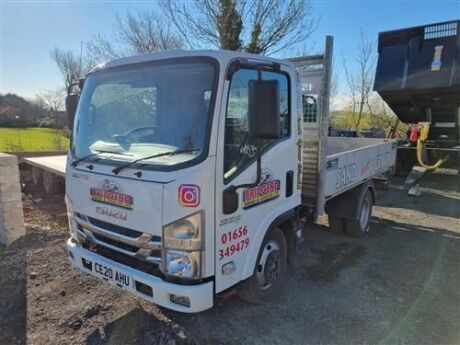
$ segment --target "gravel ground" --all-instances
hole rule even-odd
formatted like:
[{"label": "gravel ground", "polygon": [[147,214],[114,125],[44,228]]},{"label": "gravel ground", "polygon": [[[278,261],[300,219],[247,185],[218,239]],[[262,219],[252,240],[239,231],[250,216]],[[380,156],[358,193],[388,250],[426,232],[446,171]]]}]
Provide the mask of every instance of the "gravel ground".
[{"label": "gravel ground", "polygon": [[282,344],[460,344],[460,194],[458,188],[458,175],[445,173],[427,175],[423,183],[423,194],[418,198],[408,197],[401,187],[402,180],[394,179],[388,191],[380,191],[372,222],[372,233],[365,238],[353,239],[330,231],[325,221],[309,228],[297,266],[290,268],[281,296],[262,306],[249,305],[236,298],[218,299],[213,309],[194,315],[180,314],[157,307],[75,270],[67,262],[64,244],[68,234],[63,196],[46,197],[36,190],[32,192],[33,197],[24,196],[27,236],[8,248],[0,247],[0,344]]}]

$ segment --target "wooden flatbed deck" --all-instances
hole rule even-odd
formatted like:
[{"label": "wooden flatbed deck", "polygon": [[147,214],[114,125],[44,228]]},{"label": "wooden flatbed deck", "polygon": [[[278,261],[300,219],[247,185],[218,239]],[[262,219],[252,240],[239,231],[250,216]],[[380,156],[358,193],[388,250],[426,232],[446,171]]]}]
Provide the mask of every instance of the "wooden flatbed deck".
[{"label": "wooden flatbed deck", "polygon": [[53,173],[62,177],[65,177],[66,155],[60,155],[56,156],[50,156],[36,157],[24,158],[23,161],[28,164],[39,168],[46,171]]}]

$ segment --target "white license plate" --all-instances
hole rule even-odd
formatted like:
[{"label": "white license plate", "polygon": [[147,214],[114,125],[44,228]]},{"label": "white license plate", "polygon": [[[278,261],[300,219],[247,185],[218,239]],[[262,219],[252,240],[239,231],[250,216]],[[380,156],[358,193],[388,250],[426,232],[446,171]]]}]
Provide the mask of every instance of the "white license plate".
[{"label": "white license plate", "polygon": [[[107,281],[109,281],[121,288],[127,289],[131,288],[132,284],[132,277],[127,274],[107,265],[93,261],[91,267],[92,265],[92,270],[94,274],[98,276]],[[86,259],[86,262],[90,261]]]}]

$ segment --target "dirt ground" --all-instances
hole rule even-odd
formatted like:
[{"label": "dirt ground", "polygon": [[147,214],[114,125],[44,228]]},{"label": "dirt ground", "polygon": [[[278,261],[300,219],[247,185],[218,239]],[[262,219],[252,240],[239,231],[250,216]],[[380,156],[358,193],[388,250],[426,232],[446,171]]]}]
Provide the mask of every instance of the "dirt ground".
[{"label": "dirt ground", "polygon": [[68,234],[63,196],[47,197],[35,190],[30,196],[24,195],[24,204],[27,236],[9,248],[0,247],[0,344],[290,344],[460,344],[460,194],[458,188],[458,176],[444,172],[425,176],[421,197],[409,197],[401,187],[402,179],[394,179],[389,190],[378,192],[378,204],[374,209],[371,235],[360,239],[352,239],[329,230],[326,223],[309,227],[297,267],[290,268],[282,294],[272,302],[259,306],[250,305],[236,298],[218,299],[213,309],[194,315],[180,314],[157,307],[71,268],[67,260],[64,244]]}]

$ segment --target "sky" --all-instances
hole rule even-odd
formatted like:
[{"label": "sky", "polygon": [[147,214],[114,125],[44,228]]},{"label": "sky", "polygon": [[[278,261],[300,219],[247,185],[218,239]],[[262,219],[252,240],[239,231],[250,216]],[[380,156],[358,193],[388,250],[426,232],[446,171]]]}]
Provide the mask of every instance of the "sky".
[{"label": "sky", "polygon": [[[31,99],[44,89],[55,89],[62,87],[63,83],[56,67],[50,58],[50,51],[55,47],[80,51],[81,43],[90,40],[94,35],[108,33],[113,26],[114,18],[117,13],[123,15],[128,9],[132,11],[150,9],[156,6],[153,1],[19,1],[0,0],[0,93],[13,93]],[[335,67],[338,78],[339,92],[344,92],[345,86],[342,58],[349,62],[351,71],[354,67],[352,63],[360,41],[360,33],[362,29],[368,38],[377,41],[378,32],[456,19],[460,19],[460,0],[402,1],[392,0],[366,1],[313,0],[313,16],[319,18],[318,28],[303,45],[316,52],[322,50],[326,34],[334,36],[334,45]]]}]

